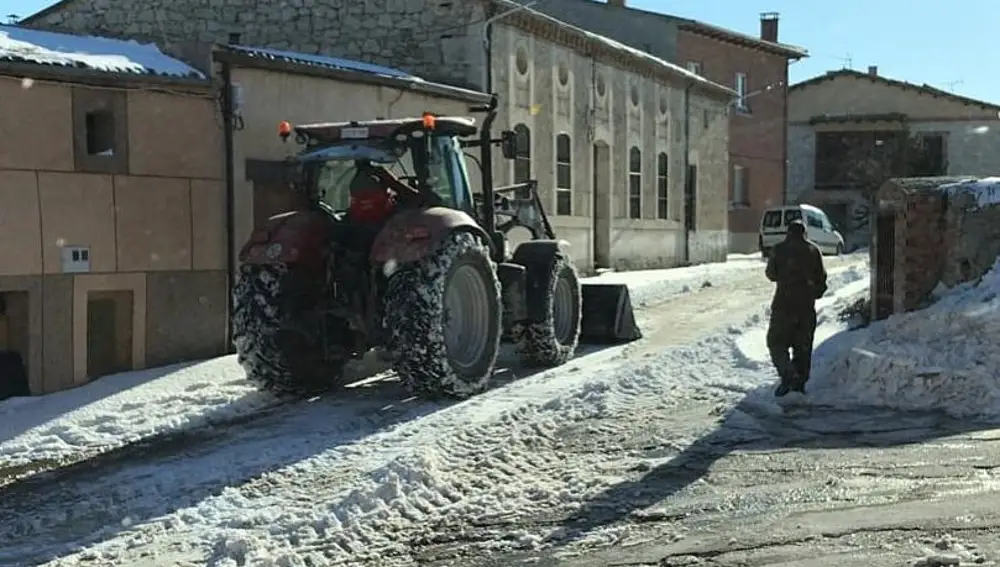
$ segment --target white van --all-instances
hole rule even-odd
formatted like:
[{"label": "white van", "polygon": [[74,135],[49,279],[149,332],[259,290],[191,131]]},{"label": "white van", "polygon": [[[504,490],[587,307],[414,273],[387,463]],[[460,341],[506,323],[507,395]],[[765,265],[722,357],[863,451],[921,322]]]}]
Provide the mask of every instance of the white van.
[{"label": "white van", "polygon": [[764,211],[760,224],[759,235],[759,246],[763,256],[768,257],[772,248],[779,242],[785,239],[787,232],[788,225],[795,220],[802,220],[806,226],[807,236],[824,254],[842,254],[844,250],[844,238],[831,222],[823,210],[810,205],[802,204],[770,208]]}]

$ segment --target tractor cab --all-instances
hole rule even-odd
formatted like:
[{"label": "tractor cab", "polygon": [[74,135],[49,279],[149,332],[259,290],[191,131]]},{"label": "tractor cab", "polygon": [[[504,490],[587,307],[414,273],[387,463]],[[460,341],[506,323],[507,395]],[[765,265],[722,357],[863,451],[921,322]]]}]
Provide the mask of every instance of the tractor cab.
[{"label": "tractor cab", "polygon": [[294,185],[307,201],[324,209],[338,219],[365,224],[381,223],[396,210],[410,205],[426,207],[439,206],[475,214],[471,186],[459,137],[478,132],[473,118],[440,117],[427,114],[419,118],[310,124],[293,127],[284,121],[278,129],[284,140],[293,135],[305,148],[290,160]]}]

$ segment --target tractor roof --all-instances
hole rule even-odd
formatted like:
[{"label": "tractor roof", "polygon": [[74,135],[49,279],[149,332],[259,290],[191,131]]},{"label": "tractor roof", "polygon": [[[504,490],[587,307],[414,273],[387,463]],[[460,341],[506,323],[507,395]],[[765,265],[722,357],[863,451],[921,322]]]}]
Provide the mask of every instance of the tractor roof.
[{"label": "tractor roof", "polygon": [[414,131],[424,129],[429,124],[434,135],[443,136],[469,136],[479,132],[474,118],[455,116],[434,116],[428,114],[422,117],[408,117],[404,118],[361,121],[318,123],[294,126],[295,133],[320,142],[333,143],[349,140],[365,140],[393,138],[400,134],[408,134]]}]

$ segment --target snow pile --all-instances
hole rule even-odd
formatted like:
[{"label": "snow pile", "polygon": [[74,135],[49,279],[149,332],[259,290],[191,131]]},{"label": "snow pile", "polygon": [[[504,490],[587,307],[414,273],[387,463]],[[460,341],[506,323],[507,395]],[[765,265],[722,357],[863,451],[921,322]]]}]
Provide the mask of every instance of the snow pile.
[{"label": "snow pile", "polygon": [[981,208],[993,205],[1000,205],[1000,177],[989,177],[987,178],[966,180],[961,182],[943,185],[939,188],[950,194],[961,192],[971,193],[976,197],[977,207]]},{"label": "snow pile", "polygon": [[210,361],[107,376],[83,387],[38,397],[14,398],[0,403],[0,467],[17,465],[44,460],[58,461],[112,449],[155,435],[203,425],[251,413],[276,402],[273,397],[254,391],[232,355]]},{"label": "snow pile", "polygon": [[80,36],[0,25],[0,61],[7,61],[88,69],[103,72],[180,77],[205,78],[203,74],[191,67],[162,53],[155,45],[107,38]]},{"label": "snow pile", "polygon": [[1000,260],[978,283],[972,282],[948,290],[936,303],[924,310],[899,315],[874,323],[868,328],[835,336],[817,350],[811,396],[821,402],[842,405],[868,405],[905,410],[942,411],[956,417],[1000,418],[1000,350],[995,343],[1000,331]]}]

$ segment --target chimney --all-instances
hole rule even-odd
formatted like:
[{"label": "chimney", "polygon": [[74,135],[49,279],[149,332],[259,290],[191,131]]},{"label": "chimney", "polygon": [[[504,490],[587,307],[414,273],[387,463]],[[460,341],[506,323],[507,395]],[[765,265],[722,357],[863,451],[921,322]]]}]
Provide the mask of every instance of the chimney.
[{"label": "chimney", "polygon": [[765,41],[777,43],[778,39],[778,33],[779,13],[775,12],[766,12],[760,14],[760,38]]},{"label": "chimney", "polygon": [[625,8],[627,4],[627,0],[607,0],[607,5],[621,8]]},{"label": "chimney", "polygon": [[876,66],[868,66],[868,74],[871,76],[878,76],[878,67]]}]

